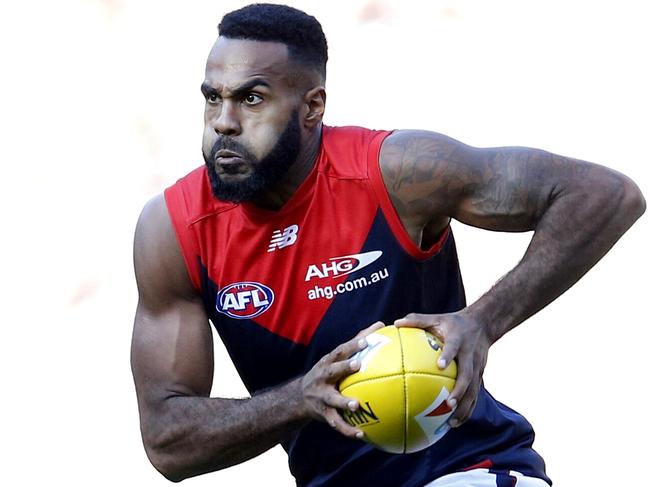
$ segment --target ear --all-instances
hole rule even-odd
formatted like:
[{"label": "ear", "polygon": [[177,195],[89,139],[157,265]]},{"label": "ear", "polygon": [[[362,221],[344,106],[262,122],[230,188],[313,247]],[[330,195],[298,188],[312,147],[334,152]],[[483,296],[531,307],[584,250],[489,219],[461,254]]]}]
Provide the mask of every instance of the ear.
[{"label": "ear", "polygon": [[318,86],[311,89],[305,94],[303,99],[304,103],[303,108],[306,112],[304,118],[304,124],[306,128],[311,129],[319,125],[322,121],[324,113],[326,101],[326,92],[324,86]]}]

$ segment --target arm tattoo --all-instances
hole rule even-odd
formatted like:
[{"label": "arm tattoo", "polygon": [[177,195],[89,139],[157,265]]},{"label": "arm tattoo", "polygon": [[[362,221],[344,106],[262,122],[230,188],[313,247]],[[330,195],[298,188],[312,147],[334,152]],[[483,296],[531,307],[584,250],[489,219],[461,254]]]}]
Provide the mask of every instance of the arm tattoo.
[{"label": "arm tattoo", "polygon": [[554,155],[540,150],[515,147],[487,149],[476,149],[439,134],[399,132],[388,138],[382,148],[381,163],[382,171],[391,199],[401,216],[425,221],[441,216],[453,217],[471,225],[493,230],[508,231],[523,231],[532,230],[543,212],[562,189],[562,183],[568,180],[588,178],[590,166],[575,164],[574,160]]}]

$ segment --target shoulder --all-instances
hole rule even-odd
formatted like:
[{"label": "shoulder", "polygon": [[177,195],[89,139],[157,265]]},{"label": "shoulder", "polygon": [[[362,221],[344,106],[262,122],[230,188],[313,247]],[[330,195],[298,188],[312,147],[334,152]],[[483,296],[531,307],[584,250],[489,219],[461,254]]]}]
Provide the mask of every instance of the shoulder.
[{"label": "shoulder", "polygon": [[[165,198],[164,193],[160,193],[146,202],[139,216],[136,227],[134,245],[136,250],[152,250],[156,242],[162,243],[165,248],[167,243],[173,235],[173,230]],[[157,244],[154,248],[158,249]]]},{"label": "shoulder", "polygon": [[448,216],[452,213],[449,206],[461,196],[454,191],[463,192],[464,184],[455,185],[454,181],[460,183],[465,179],[463,175],[468,169],[468,165],[476,156],[475,149],[440,133],[418,130],[399,130],[391,133],[382,143],[379,155],[379,165],[382,179],[394,205],[403,219],[414,219],[422,223],[436,216]]},{"label": "shoulder", "polygon": [[190,296],[196,294],[190,280],[178,242],[176,235],[171,222],[164,195],[160,193],[146,203],[139,217],[135,232],[134,243],[134,263],[136,279],[140,297],[152,302],[174,295]]},{"label": "shoulder", "polygon": [[393,172],[397,167],[431,166],[435,164],[465,157],[471,153],[473,148],[440,133],[420,130],[398,130],[391,133],[383,142],[380,153],[380,164],[382,171]]}]

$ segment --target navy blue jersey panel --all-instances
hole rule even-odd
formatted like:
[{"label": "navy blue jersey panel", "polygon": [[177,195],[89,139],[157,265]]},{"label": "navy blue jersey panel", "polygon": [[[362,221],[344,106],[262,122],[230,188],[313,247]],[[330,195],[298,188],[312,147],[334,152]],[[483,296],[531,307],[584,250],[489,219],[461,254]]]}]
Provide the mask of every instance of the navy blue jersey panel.
[{"label": "navy blue jersey panel", "polygon": [[303,373],[302,365],[305,361],[306,351],[305,347],[272,333],[251,320],[237,320],[221,317],[217,330],[222,340],[227,347],[230,355],[248,391],[252,394],[259,391],[285,382]]},{"label": "navy blue jersey panel", "polygon": [[218,291],[217,285],[207,275],[202,267],[204,294],[203,298],[208,315],[218,332],[247,390],[252,394],[258,391],[290,380],[303,372],[306,354],[306,347],[274,334],[251,319],[233,319],[215,311],[214,301]]},{"label": "navy blue jersey panel", "polygon": [[381,318],[387,325],[411,312],[434,313],[454,312],[465,307],[465,297],[453,235],[451,231],[438,252],[425,260],[417,260],[404,250],[390,228],[383,213],[379,210],[362,251],[368,251],[379,248],[383,251],[390,275],[389,284],[381,294],[382,301],[377,302],[375,308],[381,314]]},{"label": "navy blue jersey panel", "polygon": [[312,340],[309,349],[308,367],[339,344],[352,338],[360,331],[376,321],[382,321],[388,325],[411,312],[428,313],[442,313],[456,311],[465,307],[465,296],[457,260],[455,245],[451,231],[439,253],[423,261],[416,260],[403,249],[391,231],[382,212],[378,211],[367,239],[360,253],[381,250],[382,256],[363,270],[363,275],[354,274],[347,276],[349,284],[361,279],[371,283],[373,275],[381,279],[375,283],[334,296],[331,304]]}]

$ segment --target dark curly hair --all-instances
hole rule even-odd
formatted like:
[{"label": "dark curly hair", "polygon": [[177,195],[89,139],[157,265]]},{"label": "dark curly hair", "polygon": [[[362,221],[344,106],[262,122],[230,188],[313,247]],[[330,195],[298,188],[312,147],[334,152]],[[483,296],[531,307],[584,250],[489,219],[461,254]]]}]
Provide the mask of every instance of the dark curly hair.
[{"label": "dark curly hair", "polygon": [[327,40],[317,19],[297,9],[284,5],[259,3],[247,6],[229,13],[224,16],[218,27],[219,35],[233,39],[245,39],[259,41],[279,42],[287,45],[290,58],[302,64],[317,69],[324,79],[326,74],[327,50]]}]

